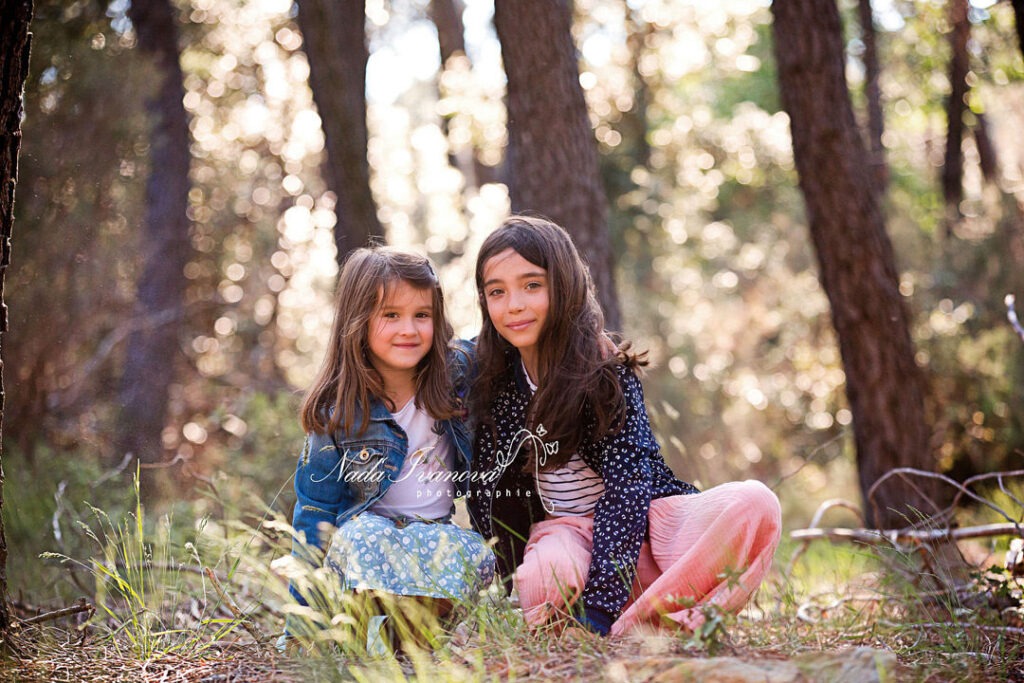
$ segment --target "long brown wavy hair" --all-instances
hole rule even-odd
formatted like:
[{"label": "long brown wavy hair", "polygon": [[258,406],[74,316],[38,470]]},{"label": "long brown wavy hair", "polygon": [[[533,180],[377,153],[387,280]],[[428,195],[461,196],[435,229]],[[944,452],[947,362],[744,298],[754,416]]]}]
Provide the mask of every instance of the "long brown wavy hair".
[{"label": "long brown wavy hair", "polygon": [[[604,317],[597,299],[591,275],[567,232],[552,221],[534,216],[517,215],[508,218],[484,240],[477,258],[475,276],[483,322],[477,345],[478,374],[472,392],[473,415],[478,416],[478,424],[494,426],[490,416],[491,405],[497,394],[510,380],[514,366],[520,359],[518,351],[498,333],[489,317],[484,289],[484,270],[488,260],[510,248],[531,263],[546,270],[549,285],[550,299],[546,320],[538,338],[538,389],[531,402],[527,421],[532,429],[542,424],[546,432],[542,439],[548,443],[559,443],[557,453],[548,456],[544,469],[553,469],[564,465],[584,442],[599,439],[622,428],[625,418],[625,403],[615,368],[622,363],[634,369],[647,363],[642,356],[629,352],[629,343],[623,344],[613,353],[604,329]],[[591,433],[583,433],[591,417],[595,425]]]},{"label": "long brown wavy hair", "polygon": [[447,419],[456,414],[456,408],[448,372],[446,355],[453,332],[445,313],[443,293],[434,269],[428,259],[418,255],[385,247],[355,249],[345,261],[338,279],[335,301],[335,314],[325,358],[316,378],[305,398],[299,415],[305,432],[330,433],[340,428],[351,435],[356,415],[362,415],[355,435],[362,434],[368,425],[372,398],[383,401],[392,412],[397,408],[386,396],[383,379],[370,362],[368,344],[370,319],[400,281],[417,289],[431,291],[434,327],[431,349],[418,365],[415,378],[415,402],[436,419]]}]

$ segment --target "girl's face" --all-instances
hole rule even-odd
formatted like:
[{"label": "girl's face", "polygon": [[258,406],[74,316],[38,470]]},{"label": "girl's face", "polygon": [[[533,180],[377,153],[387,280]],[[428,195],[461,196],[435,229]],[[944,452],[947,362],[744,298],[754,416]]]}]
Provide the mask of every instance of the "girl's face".
[{"label": "girl's face", "polygon": [[403,281],[398,281],[371,316],[369,322],[368,336],[369,356],[371,363],[388,384],[389,379],[409,379],[414,376],[416,367],[429,352],[432,346],[434,330],[434,317],[431,291],[427,289],[418,289]]},{"label": "girl's face", "polygon": [[550,288],[547,271],[527,260],[511,247],[488,259],[483,268],[483,292],[490,320],[499,334],[507,341],[518,349],[528,368],[536,361],[537,345],[547,318],[550,301]]}]

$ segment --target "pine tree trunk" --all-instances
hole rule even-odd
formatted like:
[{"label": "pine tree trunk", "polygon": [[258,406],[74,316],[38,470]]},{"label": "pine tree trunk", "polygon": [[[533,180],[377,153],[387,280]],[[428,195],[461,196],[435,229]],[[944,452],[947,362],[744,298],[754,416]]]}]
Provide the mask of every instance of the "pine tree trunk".
[{"label": "pine tree trunk", "polygon": [[[449,60],[455,57],[470,60],[466,51],[462,14],[465,8],[464,0],[430,0],[428,12],[437,30],[441,63],[438,81],[449,67]],[[471,145],[460,154],[449,153],[449,163],[461,171],[465,179],[467,189],[477,189],[484,184],[497,181],[499,169],[482,163],[477,146]],[[445,137],[449,137],[449,115],[442,118],[442,127]]]},{"label": "pine tree trunk", "polygon": [[1024,0],[1012,0],[1012,4],[1015,17],[1015,23],[1019,46],[1023,57],[1024,55]]},{"label": "pine tree trunk", "polygon": [[365,83],[368,54],[365,32],[365,3],[361,0],[299,0],[298,4],[298,20],[310,69],[310,83],[325,137],[326,153],[325,181],[337,198],[335,210],[337,220],[334,231],[338,263],[342,262],[350,250],[366,246],[372,241],[383,241],[384,231],[379,221],[370,186],[370,172],[367,154],[368,137]]},{"label": "pine tree trunk", "polygon": [[512,210],[541,213],[567,229],[590,268],[609,329],[617,329],[621,323],[613,275],[613,261],[610,246],[607,202],[599,173],[597,144],[591,126],[579,76],[576,51],[571,32],[571,14],[568,0],[496,0],[494,18],[507,77],[510,185]]},{"label": "pine tree trunk", "polygon": [[883,142],[884,119],[881,101],[880,75],[881,71],[877,48],[877,34],[875,30],[871,2],[870,0],[858,0],[858,11],[864,48],[863,60],[865,67],[865,93],[867,102],[868,134],[871,164],[875,181],[879,192],[884,192],[888,182],[888,170]]},{"label": "pine tree trunk", "polygon": [[[4,278],[10,262],[11,239],[14,221],[14,205],[21,137],[22,97],[27,76],[31,44],[29,29],[33,14],[33,0],[0,0],[0,99],[0,354],[3,350],[8,324],[7,308],[4,302]],[[0,439],[0,643],[4,649],[12,649],[12,616],[7,598],[8,590],[6,569],[7,551],[6,538],[3,522],[3,484],[2,439]],[[5,396],[3,386],[3,363],[0,355],[0,435],[2,435]]]},{"label": "pine tree trunk", "polygon": [[647,42],[656,32],[655,26],[644,19],[641,9],[630,7],[628,2],[624,2],[626,33],[626,43],[630,56],[629,63],[633,84],[633,107],[624,114],[617,127],[635,150],[633,155],[634,163],[639,167],[649,168],[651,149],[648,139],[648,109],[652,96],[651,87],[646,76],[641,68],[641,61],[646,51]]},{"label": "pine tree trunk", "polygon": [[929,515],[935,512],[929,483],[890,478],[878,491],[873,504],[865,498],[872,485],[890,468],[905,467],[934,470],[925,411],[926,381],[917,365],[910,333],[910,316],[900,291],[894,253],[885,227],[866,152],[858,131],[846,81],[843,33],[835,0],[777,0],[772,4],[774,41],[782,100],[791,122],[795,160],[819,267],[819,276],[830,305],[846,377],[846,390],[853,418],[859,478],[870,523],[891,529],[919,519],[918,510]]},{"label": "pine tree trunk", "polygon": [[995,184],[998,178],[999,168],[999,156],[993,141],[988,131],[987,116],[982,113],[975,114],[976,122],[972,129],[979,156],[979,163],[983,176],[987,182]]},{"label": "pine tree trunk", "polygon": [[966,98],[969,88],[967,81],[969,66],[967,44],[970,34],[970,25],[968,17],[969,4],[967,0],[950,0],[949,8],[952,31],[950,35],[951,52],[950,67],[950,82],[951,90],[947,105],[947,135],[944,162],[942,173],[942,190],[947,209],[947,234],[951,233],[953,223],[960,215],[960,203],[963,197],[962,175],[963,171],[963,158],[962,147],[964,126],[963,117],[966,110]]},{"label": "pine tree trunk", "polygon": [[[174,8],[169,0],[133,0],[128,13],[138,37],[138,50],[154,63],[159,80],[146,104],[150,119],[150,165],[146,188],[146,211],[140,239],[144,265],[137,287],[134,315],[137,327],[129,338],[120,394],[122,408],[116,444],[122,453],[133,453],[141,463],[156,463],[163,457],[162,435],[168,406],[169,390],[180,354],[179,330],[184,311],[185,267],[191,252],[187,214],[190,158],[190,138],[187,115],[183,103],[183,78],[179,60],[178,31]],[[153,492],[151,476],[143,476],[142,485],[148,492]]]}]

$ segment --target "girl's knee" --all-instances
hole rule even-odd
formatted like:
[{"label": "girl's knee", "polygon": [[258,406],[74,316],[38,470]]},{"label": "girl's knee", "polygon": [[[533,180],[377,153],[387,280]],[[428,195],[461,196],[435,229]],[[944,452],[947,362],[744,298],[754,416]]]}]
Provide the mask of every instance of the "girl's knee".
[{"label": "girl's knee", "polygon": [[760,520],[763,525],[772,527],[776,529],[781,529],[781,506],[778,498],[775,493],[760,481],[752,480],[736,482],[737,490],[737,499],[736,504],[742,508],[749,517]]}]

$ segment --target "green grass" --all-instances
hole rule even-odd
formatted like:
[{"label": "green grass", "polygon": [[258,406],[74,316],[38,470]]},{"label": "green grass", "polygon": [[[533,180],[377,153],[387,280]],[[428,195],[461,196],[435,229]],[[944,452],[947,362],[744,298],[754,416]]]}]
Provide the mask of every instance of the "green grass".
[{"label": "green grass", "polygon": [[[84,594],[97,611],[82,624],[66,619],[26,628],[37,663],[71,656],[65,643],[83,641],[82,650],[97,653],[74,664],[79,672],[121,661],[186,668],[220,662],[225,666],[264,666],[278,672],[279,680],[397,680],[408,674],[430,682],[520,680],[539,678],[615,679],[621,669],[633,680],[645,680],[680,658],[727,656],[774,659],[865,645],[895,652],[903,665],[898,681],[1005,680],[1021,672],[1011,669],[1024,654],[1022,634],[1008,629],[987,601],[1006,585],[1003,577],[975,573],[974,601],[937,594],[923,595],[893,567],[915,567],[917,555],[848,544],[811,543],[785,574],[797,546],[784,538],[772,573],[746,611],[738,616],[709,612],[706,626],[697,633],[646,634],[615,641],[563,636],[553,629],[530,631],[509,601],[492,589],[477,602],[461,606],[465,617],[457,628],[439,633],[430,652],[411,648],[408,659],[369,653],[351,636],[369,616],[368,608],[337,590],[337,582],[328,570],[309,571],[289,564],[292,531],[279,505],[252,495],[245,482],[227,481],[193,500],[149,511],[130,486],[111,491],[87,485],[101,474],[95,469],[78,478],[9,478],[7,517],[12,562],[11,589],[22,602],[56,609]],[[284,659],[272,648],[288,614],[307,625],[299,641],[306,655]],[[288,576],[304,581],[314,609],[300,609],[287,595]],[[436,633],[429,614],[405,609],[411,628],[424,627]],[[1005,540],[998,540],[980,554],[1000,559]]]}]

